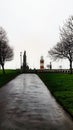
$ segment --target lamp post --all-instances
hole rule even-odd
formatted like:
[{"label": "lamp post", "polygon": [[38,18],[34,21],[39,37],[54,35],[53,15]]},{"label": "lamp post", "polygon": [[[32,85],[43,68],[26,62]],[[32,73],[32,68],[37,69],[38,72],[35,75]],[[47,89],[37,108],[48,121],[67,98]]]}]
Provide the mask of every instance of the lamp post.
[{"label": "lamp post", "polygon": [[22,52],[20,52],[20,70],[22,67]]}]

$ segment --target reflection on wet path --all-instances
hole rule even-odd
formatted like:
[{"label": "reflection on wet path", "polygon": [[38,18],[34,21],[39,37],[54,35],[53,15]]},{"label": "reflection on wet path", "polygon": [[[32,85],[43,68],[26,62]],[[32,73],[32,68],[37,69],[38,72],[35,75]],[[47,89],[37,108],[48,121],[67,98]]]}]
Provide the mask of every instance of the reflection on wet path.
[{"label": "reflection on wet path", "polygon": [[56,102],[54,98],[51,95],[47,88],[39,78],[37,75],[33,74],[22,74],[15,79],[13,80],[4,87],[0,89],[0,130],[73,130],[73,123],[69,116],[68,116]]}]

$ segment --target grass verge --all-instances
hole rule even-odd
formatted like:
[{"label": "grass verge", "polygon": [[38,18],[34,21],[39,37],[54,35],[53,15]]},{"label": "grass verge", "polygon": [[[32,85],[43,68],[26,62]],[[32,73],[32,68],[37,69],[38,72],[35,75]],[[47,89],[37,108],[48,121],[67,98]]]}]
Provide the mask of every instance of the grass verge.
[{"label": "grass verge", "polygon": [[39,76],[43,81],[51,92],[55,97],[57,101],[61,104],[66,111],[69,112],[72,117],[73,117],[73,73],[72,75],[68,74],[53,73],[40,73],[38,74]]},{"label": "grass verge", "polygon": [[20,74],[20,71],[18,70],[5,70],[5,74],[4,75],[1,69],[0,72],[0,87],[1,87],[7,83],[14,78],[19,74]]}]

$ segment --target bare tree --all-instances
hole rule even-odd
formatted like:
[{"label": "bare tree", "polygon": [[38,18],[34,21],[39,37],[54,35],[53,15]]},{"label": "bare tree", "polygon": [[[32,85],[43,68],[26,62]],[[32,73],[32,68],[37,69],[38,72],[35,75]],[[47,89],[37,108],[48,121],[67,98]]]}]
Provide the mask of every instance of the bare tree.
[{"label": "bare tree", "polygon": [[55,47],[54,47],[49,51],[47,52],[51,55],[49,56],[52,56],[54,60],[61,59],[65,58],[69,60],[70,64],[70,73],[72,73],[72,68],[73,54],[73,16],[71,16],[71,18],[70,16],[68,20],[67,20],[62,28],[61,30],[60,28],[60,42],[57,43]]},{"label": "bare tree", "polygon": [[12,60],[13,56],[13,50],[8,44],[8,42],[7,35],[5,31],[1,26],[0,29],[0,65],[2,66],[3,72],[4,73],[5,73],[4,66],[5,62],[8,61]]}]

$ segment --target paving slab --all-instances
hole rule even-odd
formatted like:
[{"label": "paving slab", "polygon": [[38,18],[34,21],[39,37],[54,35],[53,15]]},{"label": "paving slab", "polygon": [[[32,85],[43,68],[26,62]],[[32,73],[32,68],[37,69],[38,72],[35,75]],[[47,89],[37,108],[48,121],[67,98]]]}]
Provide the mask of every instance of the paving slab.
[{"label": "paving slab", "polygon": [[11,81],[10,82],[0,89],[0,130],[73,130],[73,122],[69,115],[68,115],[56,101],[47,88],[41,80],[36,74],[22,74],[18,76],[13,80]]}]

